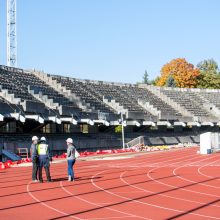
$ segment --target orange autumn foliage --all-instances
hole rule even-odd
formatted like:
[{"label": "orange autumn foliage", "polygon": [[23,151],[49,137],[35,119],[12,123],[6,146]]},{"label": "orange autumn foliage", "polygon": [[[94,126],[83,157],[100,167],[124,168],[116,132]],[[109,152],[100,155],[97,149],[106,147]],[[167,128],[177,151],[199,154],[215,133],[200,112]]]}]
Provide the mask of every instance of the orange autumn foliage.
[{"label": "orange autumn foliage", "polygon": [[166,83],[169,76],[172,75],[172,76],[175,81],[177,87],[184,88],[193,88],[197,87],[198,82],[200,74],[200,73],[199,69],[195,68],[194,69],[194,65],[189,63],[183,58],[177,58],[179,59],[174,59],[172,60],[168,63],[163,66],[161,70],[161,76],[156,85],[159,86],[166,86]]}]

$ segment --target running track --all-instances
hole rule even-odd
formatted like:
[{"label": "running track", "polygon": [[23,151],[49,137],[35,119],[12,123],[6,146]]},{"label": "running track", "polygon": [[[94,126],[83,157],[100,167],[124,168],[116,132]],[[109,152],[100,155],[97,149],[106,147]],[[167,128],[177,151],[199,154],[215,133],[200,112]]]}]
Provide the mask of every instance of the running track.
[{"label": "running track", "polygon": [[66,181],[66,163],[52,164],[51,171],[54,182],[50,183],[30,183],[31,167],[15,168],[11,168],[0,172],[0,220],[27,219],[75,219],[79,220],[84,219],[101,219],[105,220],[124,219],[194,219],[220,219],[220,154],[204,155],[196,154],[197,148],[192,148],[175,151],[169,151],[143,155],[127,159],[94,161],[78,161],[75,166],[75,170],[77,178],[75,182],[70,182]]}]

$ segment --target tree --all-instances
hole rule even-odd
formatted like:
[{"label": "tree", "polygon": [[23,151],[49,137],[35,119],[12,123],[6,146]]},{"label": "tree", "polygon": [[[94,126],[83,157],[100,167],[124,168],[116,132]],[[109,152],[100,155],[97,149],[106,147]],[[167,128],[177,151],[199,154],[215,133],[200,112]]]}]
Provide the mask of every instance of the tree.
[{"label": "tree", "polygon": [[166,87],[176,87],[176,83],[172,75],[170,75],[167,80],[166,83]]},{"label": "tree", "polygon": [[199,88],[216,89],[220,89],[220,74],[216,74],[207,72],[201,72],[200,79],[197,87]]},{"label": "tree", "polygon": [[160,78],[158,75],[156,78],[150,81],[150,85],[152,85],[156,86]]},{"label": "tree", "polygon": [[211,59],[207,59],[207,60],[202,61],[196,66],[199,68],[200,72],[201,73],[199,82],[198,87],[201,88],[218,89],[220,89],[220,76],[217,62],[215,60]]},{"label": "tree", "polygon": [[170,75],[171,76],[172,76],[175,82],[176,86],[176,87],[187,88],[193,88],[197,87],[198,82],[200,74],[200,72],[198,68],[194,68],[194,65],[190,63],[189,63],[183,58],[177,58],[179,59],[174,59],[172,60],[168,63],[163,66],[161,70],[161,76],[157,83],[158,86],[166,86],[167,81]]},{"label": "tree", "polygon": [[122,125],[119,125],[115,127],[115,133],[122,133]]},{"label": "tree", "polygon": [[217,62],[213,59],[206,59],[208,60],[204,60],[199,63],[198,63],[197,67],[198,67],[200,71],[209,73],[218,74],[219,74],[219,71]]},{"label": "tree", "polygon": [[144,74],[142,83],[147,84],[149,84],[149,76],[146,70],[145,69],[145,73]]}]

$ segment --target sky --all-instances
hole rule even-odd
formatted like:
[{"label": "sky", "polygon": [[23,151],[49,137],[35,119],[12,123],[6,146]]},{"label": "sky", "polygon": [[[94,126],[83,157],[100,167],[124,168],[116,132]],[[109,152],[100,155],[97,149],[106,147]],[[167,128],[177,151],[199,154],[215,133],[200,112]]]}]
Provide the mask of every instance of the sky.
[{"label": "sky", "polygon": [[[220,15],[219,11],[220,5],[220,0],[184,0],[180,1],[174,0],[17,0],[17,60],[19,68],[43,70],[48,73],[69,76],[76,78],[131,83],[141,82],[146,69],[151,80],[160,74],[160,70],[164,64],[175,58],[185,58],[189,62],[195,65],[202,60],[213,58],[220,66]],[[0,64],[6,65],[6,0],[0,0]]]}]

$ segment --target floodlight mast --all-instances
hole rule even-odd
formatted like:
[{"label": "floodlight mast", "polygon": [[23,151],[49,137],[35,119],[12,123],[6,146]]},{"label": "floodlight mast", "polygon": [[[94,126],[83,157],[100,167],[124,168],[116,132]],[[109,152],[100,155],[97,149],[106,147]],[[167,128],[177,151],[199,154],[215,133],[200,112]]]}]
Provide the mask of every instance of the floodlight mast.
[{"label": "floodlight mast", "polygon": [[7,66],[17,67],[17,41],[16,24],[16,0],[7,0]]}]

